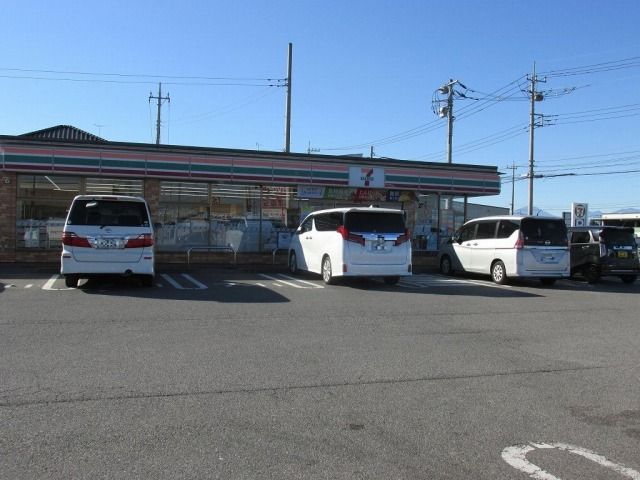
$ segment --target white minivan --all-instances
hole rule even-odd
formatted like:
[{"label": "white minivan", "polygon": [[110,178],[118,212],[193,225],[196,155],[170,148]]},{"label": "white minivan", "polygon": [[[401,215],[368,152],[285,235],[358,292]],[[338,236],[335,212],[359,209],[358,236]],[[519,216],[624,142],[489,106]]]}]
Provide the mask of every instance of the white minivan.
[{"label": "white minivan", "polygon": [[288,265],[292,273],[302,270],[321,274],[325,283],[330,284],[335,282],[336,277],[358,276],[371,277],[382,277],[387,284],[392,285],[398,282],[400,277],[412,275],[412,253],[409,233],[405,226],[404,212],[400,210],[369,207],[354,207],[320,210],[309,214],[303,221],[292,236],[288,252]]},{"label": "white minivan", "polygon": [[118,274],[128,276],[134,275],[141,276],[144,286],[153,286],[155,271],[154,244],[154,233],[148,206],[145,200],[140,197],[112,195],[79,195],[73,199],[63,228],[62,241],[61,267],[60,274],[64,276],[67,287],[77,287],[80,278],[86,278],[105,274],[110,275]]},{"label": "white minivan", "polygon": [[454,235],[441,245],[439,252],[439,264],[441,273],[449,275],[456,271],[460,271],[491,275],[494,282],[504,285],[509,277],[538,277],[544,285],[552,285],[556,279],[570,277],[570,255],[567,230],[564,220],[559,218],[530,216],[495,216],[474,219],[464,224]]}]

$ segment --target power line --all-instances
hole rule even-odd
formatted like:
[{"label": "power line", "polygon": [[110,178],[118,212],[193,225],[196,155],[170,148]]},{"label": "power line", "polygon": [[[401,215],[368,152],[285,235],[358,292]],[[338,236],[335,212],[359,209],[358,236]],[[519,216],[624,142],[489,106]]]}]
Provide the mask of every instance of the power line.
[{"label": "power line", "polygon": [[215,117],[224,115],[249,105],[257,102],[271,94],[275,91],[272,87],[267,87],[243,99],[214,110],[184,117],[174,121],[174,124],[191,124],[210,119]]},{"label": "power line", "polygon": [[244,77],[220,77],[198,76],[176,76],[152,74],[138,74],[116,73],[92,72],[71,71],[49,70],[26,69],[16,68],[4,68],[0,67],[0,71],[13,71],[29,73],[43,73],[52,74],[104,76],[109,77],[109,76],[133,78],[164,79],[197,80],[217,81],[221,80],[230,81],[265,81],[269,82],[278,81],[284,81],[287,79],[281,79],[276,77],[270,78]]},{"label": "power line", "polygon": [[588,158],[595,158],[606,157],[616,155],[620,155],[633,154],[640,153],[640,150],[628,150],[630,151],[615,152],[586,155],[566,157],[544,160],[539,160],[538,163],[547,163],[564,162],[568,160],[576,160]]},{"label": "power line", "polygon": [[[4,75],[0,75],[0,78],[34,80],[91,83],[122,84],[156,84],[153,80],[140,81],[126,80],[91,79],[73,78],[56,78],[48,77],[26,76]],[[284,87],[286,84],[278,83],[257,83],[235,82],[163,82],[167,85],[196,86],[235,86],[258,87],[269,86],[280,87]]]},{"label": "power line", "polygon": [[[356,144],[337,147],[319,147],[320,150],[326,151],[351,150],[373,146],[377,147],[407,140],[411,138],[435,131],[445,127],[438,119],[401,132],[387,136]],[[496,97],[513,93],[514,90],[519,91],[517,87],[512,86],[518,84],[525,76],[521,76],[513,81],[491,93],[493,98],[480,100],[479,106],[474,109],[469,110],[469,107],[464,107],[459,110],[457,119],[465,118],[486,109],[500,102]]]},{"label": "power line", "polygon": [[545,72],[539,73],[548,77],[555,77],[581,75],[606,72],[629,68],[636,68],[640,67],[640,57],[637,56],[589,65],[556,70],[552,70]]}]

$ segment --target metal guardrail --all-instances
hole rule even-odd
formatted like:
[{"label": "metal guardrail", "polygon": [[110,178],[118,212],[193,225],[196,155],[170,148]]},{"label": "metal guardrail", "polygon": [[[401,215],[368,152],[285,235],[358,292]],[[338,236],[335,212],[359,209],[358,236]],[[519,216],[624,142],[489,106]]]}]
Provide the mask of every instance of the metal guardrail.
[{"label": "metal guardrail", "polygon": [[191,252],[195,250],[196,251],[223,251],[232,252],[234,257],[234,265],[237,265],[237,251],[230,245],[228,246],[200,246],[192,247],[187,250],[187,267],[190,268],[190,262]]}]

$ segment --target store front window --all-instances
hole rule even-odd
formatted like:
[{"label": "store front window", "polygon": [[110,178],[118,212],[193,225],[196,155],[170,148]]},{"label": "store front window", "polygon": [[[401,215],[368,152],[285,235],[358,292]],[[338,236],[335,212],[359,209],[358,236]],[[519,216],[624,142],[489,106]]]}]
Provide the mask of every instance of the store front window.
[{"label": "store front window", "polygon": [[62,231],[66,217],[67,210],[73,198],[81,192],[81,177],[52,176],[42,175],[18,175],[16,231],[16,248],[41,249],[61,248]]},{"label": "store front window", "polygon": [[142,180],[130,179],[89,178],[73,176],[34,175],[18,175],[16,240],[17,248],[34,249],[61,249],[61,236],[68,209],[74,197],[80,194],[113,195],[123,195],[142,196],[143,188]]},{"label": "store front window", "polygon": [[226,184],[216,183],[166,182],[160,183],[160,202],[158,212],[155,219],[158,250],[173,251],[183,251],[193,247],[231,248],[240,252],[265,252],[280,247],[279,242],[288,230],[286,226],[290,215],[289,208],[294,189],[290,187]]},{"label": "store front window", "polygon": [[84,193],[86,194],[107,195],[114,195],[143,196],[143,184],[142,180],[130,179],[119,179],[97,178],[87,178],[86,181]]}]

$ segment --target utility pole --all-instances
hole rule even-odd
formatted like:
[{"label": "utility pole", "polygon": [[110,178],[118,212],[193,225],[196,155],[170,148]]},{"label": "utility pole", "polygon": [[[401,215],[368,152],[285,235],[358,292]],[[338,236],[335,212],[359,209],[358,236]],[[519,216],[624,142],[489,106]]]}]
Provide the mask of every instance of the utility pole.
[{"label": "utility pole", "polygon": [[514,215],[514,207],[515,187],[515,171],[517,167],[514,162],[513,166],[509,166],[505,168],[510,169],[512,170],[512,183],[511,202],[511,215]]},{"label": "utility pole", "polygon": [[[437,89],[436,94],[447,95],[446,100],[440,100],[438,97],[434,98],[432,106],[434,112],[441,118],[447,117],[448,122],[447,143],[447,162],[452,164],[452,149],[453,127],[454,116],[453,115],[453,105],[454,95],[460,98],[467,98],[463,92],[455,91],[453,86],[459,85],[466,91],[467,87],[457,80],[450,79],[448,83]],[[445,106],[441,106],[444,102]]]},{"label": "utility pole", "polygon": [[291,118],[291,96],[292,74],[292,43],[288,43],[288,56],[287,77],[286,88],[287,86],[286,103],[286,114],[285,137],[285,152],[290,153],[290,140]]},{"label": "utility pole", "polygon": [[447,161],[450,165],[452,162],[452,147],[453,125],[453,87],[454,83],[453,79],[450,79],[448,87],[447,106],[448,125],[447,136]]},{"label": "utility pole", "polygon": [[157,99],[157,111],[156,134],[156,144],[160,144],[161,115],[161,107],[163,100],[170,102],[170,99],[168,91],[166,97],[162,97],[161,87],[161,83],[159,83],[158,97],[154,96],[150,91],[149,102],[153,99]]},{"label": "utility pole", "polygon": [[533,193],[534,171],[534,131],[536,126],[535,101],[541,101],[545,98],[541,93],[536,91],[536,83],[545,80],[539,80],[536,75],[536,67],[534,61],[533,68],[533,73],[530,79],[531,83],[530,96],[530,134],[529,157],[529,169],[528,176],[529,182],[528,215],[533,215]]}]

